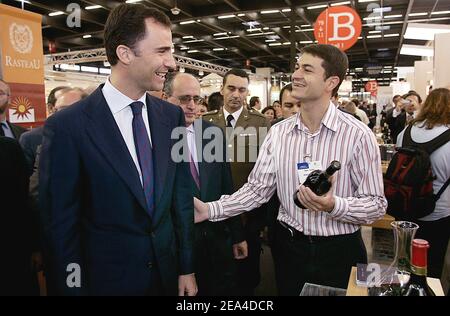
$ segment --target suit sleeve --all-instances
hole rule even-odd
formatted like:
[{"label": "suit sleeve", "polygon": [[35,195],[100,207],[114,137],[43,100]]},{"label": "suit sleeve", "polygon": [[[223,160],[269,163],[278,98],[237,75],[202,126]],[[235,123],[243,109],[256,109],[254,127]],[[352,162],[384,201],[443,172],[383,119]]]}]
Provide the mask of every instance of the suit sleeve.
[{"label": "suit sleeve", "polygon": [[[173,213],[173,218],[177,240],[179,258],[179,274],[184,275],[194,273],[193,258],[194,221],[194,210],[192,188],[190,171],[188,162],[176,163],[176,171],[173,195],[173,203],[172,207]],[[185,126],[184,115],[181,109],[178,109],[178,126]],[[178,141],[183,141],[183,139],[179,139]]]},{"label": "suit sleeve", "polygon": [[28,132],[27,134],[22,134],[19,140],[21,146],[25,155],[26,160],[27,162],[29,176],[33,173],[35,157],[35,153],[33,151],[33,147],[31,144],[31,138],[27,136]]},{"label": "suit sleeve", "polygon": [[[80,179],[81,170],[78,150],[73,137],[68,133],[68,129],[63,127],[63,122],[59,121],[53,116],[47,120],[44,130],[43,144],[41,151],[39,170],[39,189],[42,227],[44,239],[44,249],[50,273],[49,278],[58,295],[82,295],[87,293],[88,286],[85,281],[84,274],[84,267],[81,254],[80,225],[81,188]],[[81,279],[81,286],[77,287],[76,281]]]}]

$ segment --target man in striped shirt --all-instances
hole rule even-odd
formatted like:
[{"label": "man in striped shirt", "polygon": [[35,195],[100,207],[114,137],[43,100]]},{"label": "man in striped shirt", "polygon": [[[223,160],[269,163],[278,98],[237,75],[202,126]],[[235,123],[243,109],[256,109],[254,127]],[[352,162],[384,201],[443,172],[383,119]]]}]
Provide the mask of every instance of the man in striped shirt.
[{"label": "man in striped shirt", "polygon": [[[299,295],[305,282],[345,288],[352,266],[367,261],[366,251],[360,233],[360,225],[370,223],[384,216],[387,204],[384,196],[379,149],[374,136],[367,126],[354,118],[339,111],[330,101],[331,95],[337,91],[346,73],[348,62],[346,55],[332,45],[311,45],[303,48],[292,77],[293,85],[292,95],[302,103],[300,113],[273,126],[269,132],[262,146],[256,163],[245,185],[231,196],[222,196],[220,200],[206,204],[195,199],[196,221],[209,220],[215,221],[227,218],[255,208],[268,201],[276,190],[281,203],[273,245],[277,248],[277,258],[275,265],[279,295]],[[325,196],[318,196],[301,184],[296,170],[297,163],[319,161],[324,169],[333,160],[339,160],[342,167],[333,177],[333,186]],[[293,195],[298,189],[297,198],[307,209],[301,209],[294,204]]]}]

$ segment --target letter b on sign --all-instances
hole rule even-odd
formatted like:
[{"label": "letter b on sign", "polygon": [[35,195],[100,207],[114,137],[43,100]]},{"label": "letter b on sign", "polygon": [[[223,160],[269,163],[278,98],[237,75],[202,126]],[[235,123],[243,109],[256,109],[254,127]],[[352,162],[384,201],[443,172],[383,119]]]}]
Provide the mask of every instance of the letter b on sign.
[{"label": "letter b on sign", "polygon": [[314,35],[319,44],[330,44],[335,46],[344,51],[353,46],[357,41],[361,33],[362,26],[361,19],[355,10],[346,6],[337,6],[328,8],[319,15],[314,26]]}]

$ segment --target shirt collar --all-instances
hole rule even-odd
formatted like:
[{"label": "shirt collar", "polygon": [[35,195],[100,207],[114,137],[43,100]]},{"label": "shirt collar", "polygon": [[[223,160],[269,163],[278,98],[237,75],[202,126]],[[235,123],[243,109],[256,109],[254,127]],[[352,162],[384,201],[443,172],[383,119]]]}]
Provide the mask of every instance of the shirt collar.
[{"label": "shirt collar", "polygon": [[239,110],[233,113],[230,113],[224,109],[226,108],[224,106],[223,109],[225,119],[225,121],[229,114],[231,114],[232,115],[235,121],[236,122],[237,122],[243,110],[243,105]]},{"label": "shirt collar", "polygon": [[146,93],[143,94],[138,100],[134,100],[125,95],[112,85],[109,76],[102,90],[105,98],[110,108],[112,113],[115,114],[123,110],[133,102],[139,101],[143,103],[146,109]]},{"label": "shirt collar", "polygon": [[194,133],[194,124],[193,123],[187,127],[187,131],[191,133]]},{"label": "shirt collar", "polygon": [[[320,124],[331,130],[335,133],[338,129],[338,125],[339,117],[340,114],[335,105],[330,101],[328,108],[324,115]],[[303,122],[302,123],[300,112],[295,115],[295,120],[292,120],[291,124],[292,124],[289,130],[293,130],[296,127],[301,130],[306,131],[307,129]]]}]

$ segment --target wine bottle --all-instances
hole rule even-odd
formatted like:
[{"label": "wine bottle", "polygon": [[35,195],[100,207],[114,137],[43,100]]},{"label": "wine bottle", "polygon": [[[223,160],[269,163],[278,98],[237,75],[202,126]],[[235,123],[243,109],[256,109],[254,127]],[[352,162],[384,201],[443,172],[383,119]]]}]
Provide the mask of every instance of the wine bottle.
[{"label": "wine bottle", "polygon": [[427,281],[427,254],[429,245],[428,241],[421,239],[414,239],[412,243],[411,275],[409,281],[404,287],[402,291],[402,296],[435,296],[435,294],[428,284]]},{"label": "wine bottle", "polygon": [[[332,161],[329,166],[325,171],[319,170],[315,170],[310,173],[303,184],[305,187],[309,187],[312,191],[314,193],[319,196],[323,195],[327,193],[331,187],[331,183],[329,178],[337,171],[340,170],[341,166],[340,162],[336,161]],[[298,199],[297,195],[298,191],[294,192],[294,202],[299,208],[305,209],[305,208]]]}]

